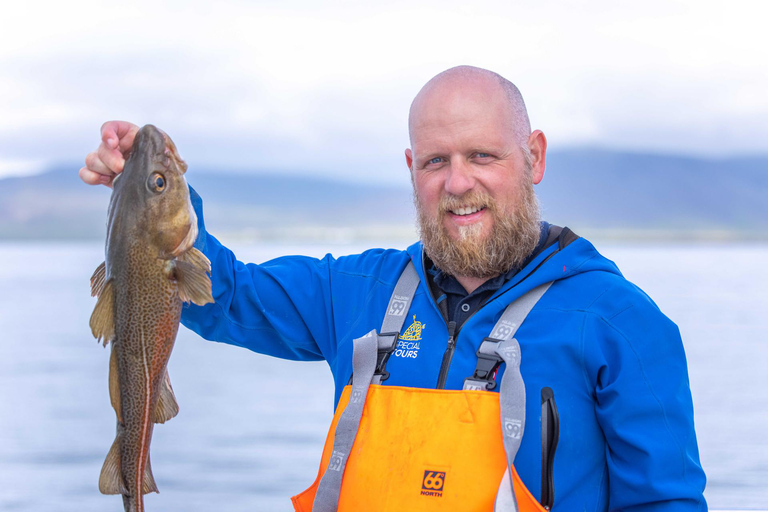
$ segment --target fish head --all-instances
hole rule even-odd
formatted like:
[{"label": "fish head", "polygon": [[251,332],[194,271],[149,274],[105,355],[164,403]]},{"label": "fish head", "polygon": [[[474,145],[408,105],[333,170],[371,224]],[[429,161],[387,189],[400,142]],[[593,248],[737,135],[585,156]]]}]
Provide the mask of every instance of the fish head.
[{"label": "fish head", "polygon": [[110,207],[108,228],[111,232],[118,230],[122,235],[140,239],[156,249],[160,258],[170,259],[188,250],[197,238],[197,219],[190,200],[188,186],[184,175],[188,166],[180,157],[173,142],[168,135],[152,125],[145,125],[138,132],[122,172],[114,182],[112,201]]}]

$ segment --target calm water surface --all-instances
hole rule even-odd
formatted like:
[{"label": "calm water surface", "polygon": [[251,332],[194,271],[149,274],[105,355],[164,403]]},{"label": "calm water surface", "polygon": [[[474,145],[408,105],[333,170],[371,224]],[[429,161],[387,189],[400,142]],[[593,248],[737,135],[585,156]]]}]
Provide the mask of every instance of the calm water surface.
[{"label": "calm water surface", "polygon": [[[102,244],[0,244],[0,511],[122,511],[120,497],[99,495],[97,484],[101,464],[114,438],[115,420],[109,404],[107,385],[108,350],[95,343],[87,324],[95,301],[89,295],[88,277],[103,258]],[[333,382],[326,363],[295,363],[268,358],[234,347],[208,342],[182,328],[170,364],[170,375],[182,412],[173,420],[155,429],[152,446],[153,472],[161,493],[147,495],[145,502],[150,511],[290,511],[289,496],[303,490],[314,479],[328,423],[332,415]],[[711,508],[768,508],[768,350],[768,245],[714,245],[638,246],[602,244],[601,252],[616,262],[628,278],[646,290],[681,329],[688,356],[701,455],[709,480],[706,494]],[[284,254],[340,255],[363,250],[363,246],[268,246],[236,248],[241,260],[260,261]]]}]

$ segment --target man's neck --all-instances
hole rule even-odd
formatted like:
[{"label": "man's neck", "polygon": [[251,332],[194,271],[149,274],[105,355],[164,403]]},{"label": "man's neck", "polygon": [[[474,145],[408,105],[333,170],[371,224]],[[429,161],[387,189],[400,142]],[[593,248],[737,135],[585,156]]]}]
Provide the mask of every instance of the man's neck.
[{"label": "man's neck", "polygon": [[464,287],[468,294],[470,294],[488,280],[497,276],[493,276],[480,278],[475,277],[459,276],[455,276],[456,280]]}]

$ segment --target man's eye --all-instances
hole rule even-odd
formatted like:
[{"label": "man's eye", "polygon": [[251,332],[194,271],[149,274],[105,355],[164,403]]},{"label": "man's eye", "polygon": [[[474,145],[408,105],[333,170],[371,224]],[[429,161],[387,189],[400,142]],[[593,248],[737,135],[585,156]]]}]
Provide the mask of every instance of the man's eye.
[{"label": "man's eye", "polygon": [[475,156],[479,158],[487,158],[491,156],[490,154],[486,153],[476,153],[476,155]]},{"label": "man's eye", "polygon": [[437,164],[443,161],[441,157],[435,157],[427,162],[427,164]]}]

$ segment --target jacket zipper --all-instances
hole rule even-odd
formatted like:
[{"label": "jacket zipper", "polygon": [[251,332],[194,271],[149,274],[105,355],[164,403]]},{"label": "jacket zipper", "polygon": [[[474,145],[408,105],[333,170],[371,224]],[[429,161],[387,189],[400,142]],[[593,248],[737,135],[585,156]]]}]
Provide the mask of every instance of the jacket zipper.
[{"label": "jacket zipper", "polygon": [[449,334],[447,347],[443,357],[436,389],[444,389],[446,383],[448,371],[454,353],[456,341],[455,339],[456,333],[456,322],[451,320],[448,324],[448,334]]}]

